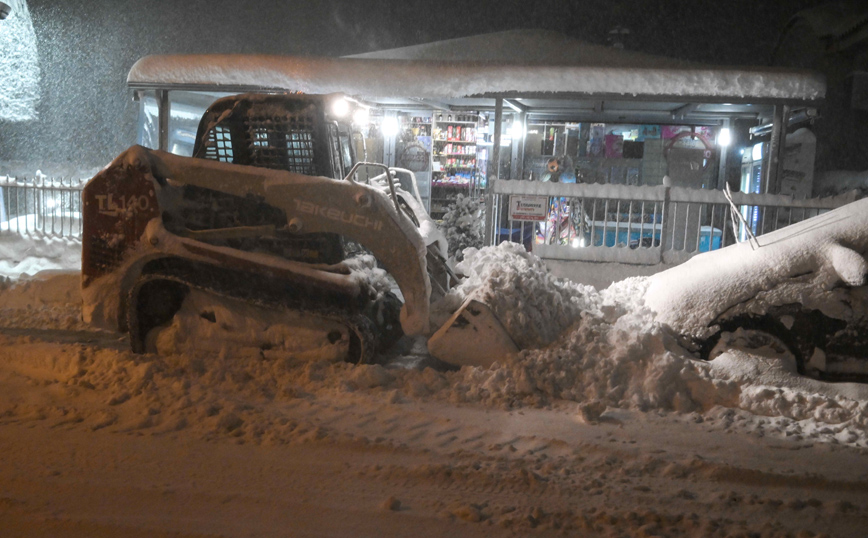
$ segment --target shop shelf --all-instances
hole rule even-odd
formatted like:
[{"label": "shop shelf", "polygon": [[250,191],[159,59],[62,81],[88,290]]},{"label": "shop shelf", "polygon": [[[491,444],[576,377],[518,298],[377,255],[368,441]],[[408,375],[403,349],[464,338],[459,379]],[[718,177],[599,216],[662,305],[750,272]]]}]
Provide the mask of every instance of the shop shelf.
[{"label": "shop shelf", "polygon": [[449,188],[464,189],[469,188],[470,184],[468,183],[454,183],[448,182],[432,181],[432,186],[442,188]]}]

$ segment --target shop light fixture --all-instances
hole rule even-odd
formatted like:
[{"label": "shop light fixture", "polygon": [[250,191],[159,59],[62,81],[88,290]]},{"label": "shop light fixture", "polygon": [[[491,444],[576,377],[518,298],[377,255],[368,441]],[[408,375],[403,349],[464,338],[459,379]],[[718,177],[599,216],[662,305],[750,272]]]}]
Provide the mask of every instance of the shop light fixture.
[{"label": "shop light fixture", "polygon": [[761,160],[763,155],[762,147],[762,143],[758,143],[758,144],[753,145],[751,157],[752,155],[752,160],[757,161]]},{"label": "shop light fixture", "polygon": [[524,134],[524,125],[519,121],[514,121],[510,128],[510,135],[512,139],[519,139],[523,138]]},{"label": "shop light fixture", "polygon": [[731,133],[729,128],[722,128],[718,135],[717,141],[720,146],[724,147],[728,146],[731,142]]},{"label": "shop light fixture", "polygon": [[393,116],[388,116],[383,119],[381,128],[383,135],[387,137],[392,137],[396,136],[399,131],[399,126],[397,118]]}]

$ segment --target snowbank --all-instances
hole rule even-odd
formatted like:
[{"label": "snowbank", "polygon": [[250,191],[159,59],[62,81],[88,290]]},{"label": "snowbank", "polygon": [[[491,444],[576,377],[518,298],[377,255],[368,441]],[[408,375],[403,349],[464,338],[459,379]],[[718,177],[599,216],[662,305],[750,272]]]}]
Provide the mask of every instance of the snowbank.
[{"label": "snowbank", "polygon": [[58,270],[64,271],[80,269],[81,251],[81,241],[70,238],[48,237],[39,235],[25,236],[11,232],[5,233],[0,231],[0,276],[17,279],[35,275],[40,272]]},{"label": "snowbank", "polygon": [[[773,350],[740,350],[737,342],[712,362],[701,362],[680,347],[642,302],[650,281],[643,276],[619,282],[602,291],[552,278],[540,260],[510,244],[467,252],[462,268],[470,277],[451,300],[460,301],[459,293],[478,293],[494,300],[494,307],[528,342],[543,346],[485,369],[466,366],[456,371],[406,366],[433,363],[416,360],[425,351],[415,348],[384,357],[381,364],[359,366],[327,360],[306,360],[289,349],[197,350],[165,355],[134,355],[115,343],[85,351],[78,345],[55,346],[35,344],[31,339],[4,336],[0,359],[5,365],[78,386],[95,387],[114,403],[108,412],[81,411],[81,419],[96,429],[108,424],[125,429],[150,428],[160,432],[191,428],[212,435],[237,437],[256,442],[303,442],[317,432],[285,421],[271,406],[315,399],[317,393],[340,399],[372,398],[377,401],[458,404],[503,409],[573,405],[578,418],[588,423],[605,419],[615,408],[681,415],[712,428],[745,430],[799,442],[824,442],[868,447],[868,386],[824,383],[797,376],[787,356]],[[51,329],[81,328],[76,307],[77,280],[69,274],[18,282],[0,291],[5,326]],[[58,410],[37,406],[27,412],[49,414]]]}]

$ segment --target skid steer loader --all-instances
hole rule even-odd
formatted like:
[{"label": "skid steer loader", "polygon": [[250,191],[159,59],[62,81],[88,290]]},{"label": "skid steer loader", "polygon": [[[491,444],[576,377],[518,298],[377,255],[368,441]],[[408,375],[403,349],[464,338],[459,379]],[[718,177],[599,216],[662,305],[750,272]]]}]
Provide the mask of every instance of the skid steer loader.
[{"label": "skid steer loader", "polygon": [[[246,318],[261,317],[261,333],[268,333],[276,318],[290,329],[277,339],[293,343],[293,351],[366,362],[404,335],[432,335],[429,325],[429,304],[444,294],[456,279],[445,262],[446,240],[426,212],[420,198],[397,185],[391,170],[380,164],[355,162],[351,128],[328,114],[331,96],[246,94],[217,100],[201,118],[191,158],[133,145],[88,182],[83,193],[82,295],[84,320],[107,329],[128,332],[134,352],[157,352],[162,332],[186,309],[202,325],[219,327],[266,350],[275,342],[259,342],[225,316],[243,311]],[[463,326],[475,326],[478,308],[456,313],[448,325],[457,327],[451,332],[440,329],[438,357],[449,362],[453,352],[460,363],[460,336]],[[371,278],[377,267],[360,270],[350,257],[368,252],[392,277],[398,289],[386,289]],[[211,333],[189,333],[189,327],[176,330],[175,338],[198,338],[197,347],[210,345]],[[504,333],[497,340],[510,340]]]}]

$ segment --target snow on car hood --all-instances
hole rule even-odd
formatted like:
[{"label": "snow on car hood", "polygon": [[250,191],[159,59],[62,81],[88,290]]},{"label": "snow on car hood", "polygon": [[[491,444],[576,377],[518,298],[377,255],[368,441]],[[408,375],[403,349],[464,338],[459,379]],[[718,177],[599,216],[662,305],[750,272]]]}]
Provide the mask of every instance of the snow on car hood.
[{"label": "snow on car hood", "polygon": [[731,314],[762,312],[768,306],[797,302],[835,318],[846,319],[849,308],[838,299],[835,287],[842,283],[851,286],[863,285],[868,268],[864,256],[868,249],[868,199],[864,199],[779,230],[757,237],[758,247],[745,242],[696,256],[685,263],[649,277],[649,285],[644,297],[644,304],[655,312],[657,321],[670,327],[678,333],[703,339],[715,330],[708,326],[724,312]]}]

